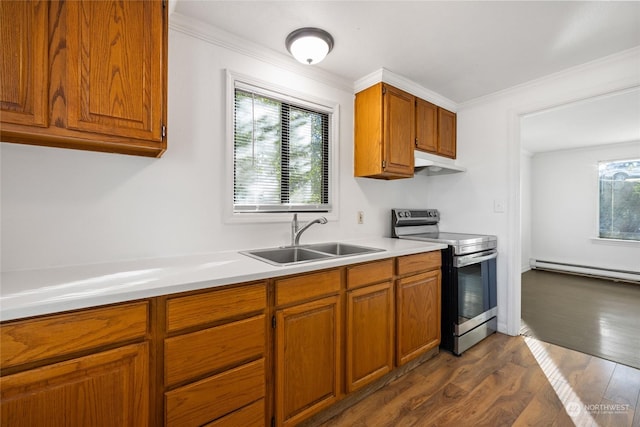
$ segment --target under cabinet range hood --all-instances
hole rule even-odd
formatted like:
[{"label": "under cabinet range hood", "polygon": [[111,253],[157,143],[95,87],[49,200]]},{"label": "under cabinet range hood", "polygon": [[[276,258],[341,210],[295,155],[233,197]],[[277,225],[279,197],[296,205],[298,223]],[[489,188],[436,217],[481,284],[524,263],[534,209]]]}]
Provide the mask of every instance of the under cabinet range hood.
[{"label": "under cabinet range hood", "polygon": [[463,172],[467,169],[458,165],[457,165],[452,161],[448,161],[448,159],[442,159],[438,157],[418,150],[414,150],[415,164],[415,173],[418,174],[418,173],[426,175],[439,175]]}]

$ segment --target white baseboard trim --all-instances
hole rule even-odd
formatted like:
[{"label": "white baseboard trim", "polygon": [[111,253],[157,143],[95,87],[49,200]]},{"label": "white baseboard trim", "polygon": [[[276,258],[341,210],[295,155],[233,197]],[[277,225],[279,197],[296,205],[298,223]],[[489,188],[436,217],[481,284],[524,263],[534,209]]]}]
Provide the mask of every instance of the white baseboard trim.
[{"label": "white baseboard trim", "polygon": [[586,266],[557,262],[532,259],[530,261],[530,265],[532,269],[537,269],[579,274],[596,277],[640,283],[640,272],[630,271],[626,270],[610,269],[598,267]]}]

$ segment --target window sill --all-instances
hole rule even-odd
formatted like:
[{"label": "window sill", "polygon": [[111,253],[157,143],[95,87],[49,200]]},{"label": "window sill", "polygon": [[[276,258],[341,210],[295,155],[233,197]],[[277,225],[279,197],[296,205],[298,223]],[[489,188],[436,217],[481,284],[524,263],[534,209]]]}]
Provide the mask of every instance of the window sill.
[{"label": "window sill", "polygon": [[640,247],[640,241],[634,240],[630,240],[612,239],[606,238],[594,237],[590,239],[593,243],[598,244],[608,245],[615,246],[623,246]]},{"label": "window sill", "polygon": [[[282,223],[291,222],[293,217],[293,212],[273,213],[259,213],[239,213],[228,215],[225,219],[225,223],[230,224],[242,224],[275,223]],[[303,212],[298,212],[298,220],[302,223],[323,216],[329,221],[338,221],[338,214],[334,211],[332,212],[311,212],[307,213]]]}]

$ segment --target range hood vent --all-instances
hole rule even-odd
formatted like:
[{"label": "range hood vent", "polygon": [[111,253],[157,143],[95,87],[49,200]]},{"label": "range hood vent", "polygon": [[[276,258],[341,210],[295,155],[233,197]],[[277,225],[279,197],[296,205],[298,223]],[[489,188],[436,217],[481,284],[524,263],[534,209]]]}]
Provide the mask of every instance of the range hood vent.
[{"label": "range hood vent", "polygon": [[449,161],[438,156],[433,155],[417,150],[414,151],[415,163],[415,174],[432,175],[439,175],[463,172],[467,169],[456,164],[453,160]]}]

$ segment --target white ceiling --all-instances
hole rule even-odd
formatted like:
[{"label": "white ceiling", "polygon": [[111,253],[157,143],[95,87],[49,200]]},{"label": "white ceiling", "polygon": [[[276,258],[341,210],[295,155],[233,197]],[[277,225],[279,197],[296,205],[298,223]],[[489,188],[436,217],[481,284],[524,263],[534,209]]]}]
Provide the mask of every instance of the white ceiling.
[{"label": "white ceiling", "polygon": [[[640,46],[640,2],[588,1],[534,1],[528,2],[456,1],[254,1],[171,0],[173,11],[198,20],[288,58],[284,42],[287,35],[297,28],[312,26],[328,30],[335,38],[335,47],[324,61],[313,66],[353,82],[383,67],[457,103],[461,103],[619,52]],[[636,140],[640,140],[640,93],[636,90],[576,103],[526,116],[522,123],[522,147],[531,153]]]},{"label": "white ceiling", "polygon": [[527,115],[521,119],[521,147],[533,154],[542,152],[635,141],[640,141],[640,87],[629,90],[576,102],[551,109]]},{"label": "white ceiling", "polygon": [[250,1],[178,0],[174,12],[198,19],[227,32],[276,52],[288,55],[284,43],[286,36],[295,29],[310,26],[323,28],[331,33],[335,40],[335,48],[323,62],[315,66],[353,82],[381,68],[385,68],[451,100],[460,103],[640,45],[640,2],[578,1],[523,2],[457,1]]}]

